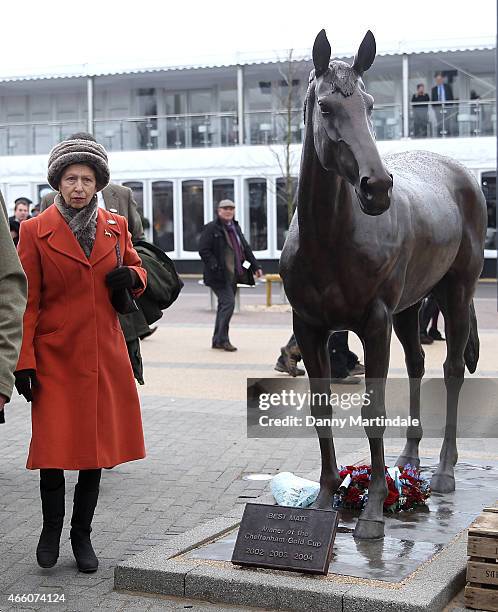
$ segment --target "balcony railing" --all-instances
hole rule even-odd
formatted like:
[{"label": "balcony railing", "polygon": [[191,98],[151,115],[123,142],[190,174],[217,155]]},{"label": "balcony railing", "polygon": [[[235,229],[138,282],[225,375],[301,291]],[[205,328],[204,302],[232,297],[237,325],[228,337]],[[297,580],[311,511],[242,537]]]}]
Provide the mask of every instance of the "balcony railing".
[{"label": "balcony railing", "polygon": [[95,129],[95,138],[110,150],[142,150],[231,146],[237,144],[237,116],[235,112],[220,113],[186,114],[164,115],[106,120],[97,119],[94,123]]},{"label": "balcony railing", "polygon": [[372,121],[377,141],[378,140],[397,140],[401,138],[402,134],[402,110],[401,105],[395,104],[376,104],[372,114]]},{"label": "balcony railing", "polygon": [[[94,136],[110,151],[194,148],[199,147],[222,147],[238,145],[238,117],[236,112],[184,114],[98,119],[94,121]],[[455,102],[411,104],[409,122],[411,138],[460,137],[496,136],[496,113],[494,100],[460,100]],[[0,124],[0,155],[47,154],[54,145],[75,132],[87,130],[86,120],[60,122],[41,122]],[[267,145],[302,142],[303,133],[302,108],[287,111],[246,111],[244,118],[245,145]],[[397,104],[385,105],[376,105],[372,118],[377,140],[395,140],[402,137],[402,107]]]},{"label": "balcony railing", "polygon": [[496,135],[496,100],[482,100],[451,101],[447,102],[411,103],[410,136],[414,138],[465,137],[492,136]]},{"label": "balcony railing", "polygon": [[303,122],[303,113],[302,109],[293,109],[289,111],[249,111],[245,113],[245,132],[246,144],[257,145],[262,145],[283,144],[288,140],[292,143],[301,143],[302,139],[304,127]]}]

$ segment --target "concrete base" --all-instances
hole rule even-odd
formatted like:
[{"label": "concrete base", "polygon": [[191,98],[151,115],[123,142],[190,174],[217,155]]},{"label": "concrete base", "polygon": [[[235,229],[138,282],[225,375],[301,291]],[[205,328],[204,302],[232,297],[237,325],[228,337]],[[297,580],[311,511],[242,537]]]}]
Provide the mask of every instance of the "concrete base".
[{"label": "concrete base", "polygon": [[238,524],[234,517],[225,517],[210,522],[185,534],[167,546],[160,546],[132,558],[116,567],[114,584],[116,589],[171,595],[212,602],[274,609],[355,612],[375,611],[390,612],[407,612],[440,611],[465,585],[466,557],[466,533],[462,534],[429,562],[401,583],[388,583],[347,577],[331,574],[325,577],[313,577],[285,572],[239,568],[225,562],[193,561],[180,556],[205,541],[221,536]]},{"label": "concrete base", "polygon": [[[440,611],[465,585],[467,531],[463,530],[445,544],[442,550],[423,563],[401,581],[368,579],[347,575],[330,573],[326,576],[314,576],[282,571],[237,567],[226,561],[194,557],[192,551],[221,538],[237,529],[244,509],[242,505],[234,508],[231,512],[172,539],[168,544],[152,548],[123,562],[115,568],[114,584],[116,589],[171,595],[212,602],[274,609],[355,612],[365,611],[404,612]],[[469,525],[482,508],[463,508]],[[274,503],[270,494],[257,499],[256,503]],[[427,534],[420,536],[427,542]],[[332,563],[329,572],[334,570]]]}]

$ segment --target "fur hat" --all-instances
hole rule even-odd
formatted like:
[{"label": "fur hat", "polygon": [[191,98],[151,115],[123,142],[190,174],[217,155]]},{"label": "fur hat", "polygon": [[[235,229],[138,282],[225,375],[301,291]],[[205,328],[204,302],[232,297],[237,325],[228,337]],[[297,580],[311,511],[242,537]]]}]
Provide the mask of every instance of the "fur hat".
[{"label": "fur hat", "polygon": [[109,184],[110,176],[107,153],[102,145],[91,140],[83,139],[69,139],[61,142],[54,147],[49,154],[47,179],[52,188],[58,191],[61,175],[66,167],[73,164],[86,164],[93,168],[95,172],[97,184],[97,191],[101,190]]}]

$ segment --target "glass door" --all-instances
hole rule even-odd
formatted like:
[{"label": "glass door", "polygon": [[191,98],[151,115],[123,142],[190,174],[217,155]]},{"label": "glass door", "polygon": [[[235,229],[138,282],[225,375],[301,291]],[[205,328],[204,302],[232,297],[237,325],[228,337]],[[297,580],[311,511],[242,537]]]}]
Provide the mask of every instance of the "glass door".
[{"label": "glass door", "polygon": [[210,90],[193,90],[188,93],[189,132],[190,140],[189,146],[194,147],[206,147],[213,146],[214,142],[215,130],[213,129],[212,120],[210,114],[214,112],[214,107],[213,92]]},{"label": "glass door", "polygon": [[184,148],[186,145],[186,114],[187,104],[186,95],[183,91],[179,93],[167,93],[164,97],[164,114],[167,116],[165,129],[166,133],[166,148]]}]

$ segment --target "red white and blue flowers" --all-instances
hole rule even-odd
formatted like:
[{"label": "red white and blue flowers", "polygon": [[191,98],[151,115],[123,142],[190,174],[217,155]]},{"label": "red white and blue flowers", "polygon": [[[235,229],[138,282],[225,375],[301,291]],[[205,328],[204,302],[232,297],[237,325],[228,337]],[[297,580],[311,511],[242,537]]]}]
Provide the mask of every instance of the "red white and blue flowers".
[{"label": "red white and blue flowers", "polygon": [[[386,483],[388,488],[388,494],[384,502],[384,512],[412,511],[419,506],[424,506],[431,493],[428,479],[422,477],[418,468],[408,464],[402,469],[397,467],[385,468]],[[367,465],[341,467],[340,476],[343,481],[334,499],[334,506],[359,510],[363,508],[368,498],[368,488],[371,475],[371,466]]]}]

